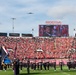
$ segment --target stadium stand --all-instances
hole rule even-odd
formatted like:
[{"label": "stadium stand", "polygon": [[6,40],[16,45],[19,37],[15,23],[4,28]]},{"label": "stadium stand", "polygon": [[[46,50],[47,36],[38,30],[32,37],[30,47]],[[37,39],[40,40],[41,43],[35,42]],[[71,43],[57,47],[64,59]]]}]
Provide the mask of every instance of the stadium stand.
[{"label": "stadium stand", "polygon": [[[0,39],[0,46],[4,46],[6,50],[11,49],[13,50],[8,51],[9,53],[10,58],[13,59],[15,57],[19,58],[21,61],[24,59],[28,58],[35,59],[33,58],[37,59],[42,58],[40,59],[44,58],[47,59],[45,58],[50,59],[48,58],[54,59],[58,59],[60,58],[65,59],[69,58],[70,54],[69,52],[68,54],[68,50],[73,48],[76,49],[76,38],[74,37],[9,37],[1,36]],[[76,53],[75,53],[71,55],[73,56],[72,57],[76,58],[74,57],[76,57]]]}]

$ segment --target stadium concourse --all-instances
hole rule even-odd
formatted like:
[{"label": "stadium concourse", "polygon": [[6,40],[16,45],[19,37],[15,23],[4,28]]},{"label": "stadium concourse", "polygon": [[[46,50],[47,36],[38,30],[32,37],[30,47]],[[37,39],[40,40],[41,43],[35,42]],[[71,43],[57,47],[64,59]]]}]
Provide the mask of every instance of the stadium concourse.
[{"label": "stadium concourse", "polygon": [[[73,59],[76,58],[76,52],[72,53],[69,52],[70,49],[76,49],[76,38],[74,37],[8,37],[0,36],[0,46],[4,46],[7,51],[8,51],[10,59],[12,60],[15,58],[13,57],[19,58],[20,61],[24,61],[26,58],[30,58],[31,60],[31,62],[33,62],[32,58],[33,60],[35,57],[36,61],[35,62],[41,61],[36,59],[47,59],[49,60],[47,61],[52,62],[52,61],[48,59],[60,59],[61,58],[66,60],[63,60],[65,64],[67,63],[68,59],[69,57],[70,59],[70,55]],[[61,60],[55,62],[57,63],[58,65],[58,62]],[[45,61],[43,60],[42,60],[43,62]]]}]

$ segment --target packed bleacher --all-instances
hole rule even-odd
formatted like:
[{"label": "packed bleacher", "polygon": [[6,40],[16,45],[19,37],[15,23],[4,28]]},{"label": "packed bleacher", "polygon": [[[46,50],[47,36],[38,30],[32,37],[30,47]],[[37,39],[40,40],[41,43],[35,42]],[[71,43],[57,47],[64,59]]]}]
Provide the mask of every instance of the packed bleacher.
[{"label": "packed bleacher", "polygon": [[[19,58],[21,60],[25,58],[68,58],[70,55],[70,53],[68,53],[69,50],[73,48],[76,49],[76,38],[74,37],[6,37],[2,36],[1,38],[0,36],[0,46],[4,46],[6,50],[8,50],[11,60],[12,59],[15,57]],[[76,53],[75,53],[71,56],[76,57]]]}]

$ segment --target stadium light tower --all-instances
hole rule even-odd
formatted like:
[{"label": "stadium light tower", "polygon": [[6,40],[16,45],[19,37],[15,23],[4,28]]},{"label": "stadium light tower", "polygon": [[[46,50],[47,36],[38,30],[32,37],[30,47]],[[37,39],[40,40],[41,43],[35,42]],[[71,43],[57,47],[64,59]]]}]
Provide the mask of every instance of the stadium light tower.
[{"label": "stadium light tower", "polygon": [[[35,14],[31,12],[30,12],[26,13],[30,15]],[[34,33],[34,28],[32,28],[32,34],[34,37],[33,31]]]},{"label": "stadium light tower", "polygon": [[34,37],[34,28],[32,28],[32,34]]},{"label": "stadium light tower", "polygon": [[76,37],[76,29],[74,27],[73,34],[74,32],[74,37]]},{"label": "stadium light tower", "polygon": [[[30,69],[29,67],[30,61],[28,57],[27,64],[27,73],[30,74]],[[32,15],[33,13],[32,12],[28,12],[27,14]]]},{"label": "stadium light tower", "polygon": [[12,31],[14,34],[14,20],[17,18],[11,18],[12,20]]}]

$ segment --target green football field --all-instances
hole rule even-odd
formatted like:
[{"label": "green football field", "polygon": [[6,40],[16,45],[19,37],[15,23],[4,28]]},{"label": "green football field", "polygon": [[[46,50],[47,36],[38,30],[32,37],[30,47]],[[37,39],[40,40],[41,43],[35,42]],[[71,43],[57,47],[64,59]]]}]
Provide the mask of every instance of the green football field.
[{"label": "green football field", "polygon": [[[53,68],[50,68],[50,70],[40,70],[42,71],[38,70],[30,70],[30,74],[29,75],[76,75],[76,70],[73,69],[69,70],[68,69],[66,66],[64,66],[62,71],[61,72],[60,67],[57,67],[57,70],[55,72]],[[3,71],[0,71],[0,75],[14,75],[14,73],[12,69],[8,69],[5,73],[4,69]],[[28,75],[27,73],[27,69],[25,68],[24,67],[22,71],[20,71],[20,75]]]}]

